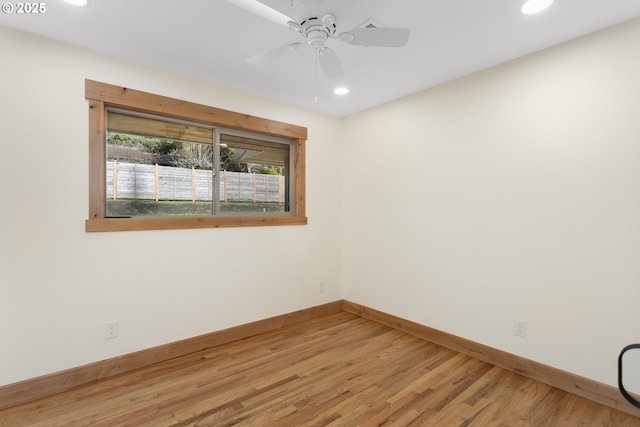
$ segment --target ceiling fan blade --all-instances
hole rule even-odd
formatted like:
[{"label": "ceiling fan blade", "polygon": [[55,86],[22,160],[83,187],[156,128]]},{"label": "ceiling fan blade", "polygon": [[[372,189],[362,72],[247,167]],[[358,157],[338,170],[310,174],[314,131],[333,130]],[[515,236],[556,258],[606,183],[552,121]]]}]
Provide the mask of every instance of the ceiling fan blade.
[{"label": "ceiling fan blade", "polygon": [[331,79],[339,77],[344,75],[344,69],[340,60],[335,52],[328,48],[325,48],[318,52],[320,65],[323,71],[327,78]]},{"label": "ceiling fan blade", "polygon": [[340,33],[339,38],[349,44],[361,46],[384,47],[403,47],[408,41],[411,32],[408,28],[357,28],[341,34]]},{"label": "ceiling fan blade", "polygon": [[297,43],[293,43],[281,46],[261,53],[247,59],[247,62],[254,64],[263,64],[284,55],[289,52],[297,49],[302,46],[303,43],[299,42]]},{"label": "ceiling fan blade", "polygon": [[256,0],[226,0],[227,2],[244,9],[254,14],[281,25],[288,26],[292,18]]}]

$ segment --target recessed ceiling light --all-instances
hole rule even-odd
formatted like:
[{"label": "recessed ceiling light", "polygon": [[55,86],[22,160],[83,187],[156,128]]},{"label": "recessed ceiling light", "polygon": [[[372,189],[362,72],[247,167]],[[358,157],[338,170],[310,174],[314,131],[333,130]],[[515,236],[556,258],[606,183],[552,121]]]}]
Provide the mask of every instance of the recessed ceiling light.
[{"label": "recessed ceiling light", "polygon": [[533,14],[538,13],[548,8],[553,2],[553,0],[528,0],[521,8],[522,13],[527,14]]},{"label": "recessed ceiling light", "polygon": [[334,94],[343,96],[349,93],[349,89],[345,87],[338,87],[334,89]]},{"label": "recessed ceiling light", "polygon": [[88,0],[62,0],[66,3],[71,5],[76,6],[82,7],[87,5],[88,4]]}]

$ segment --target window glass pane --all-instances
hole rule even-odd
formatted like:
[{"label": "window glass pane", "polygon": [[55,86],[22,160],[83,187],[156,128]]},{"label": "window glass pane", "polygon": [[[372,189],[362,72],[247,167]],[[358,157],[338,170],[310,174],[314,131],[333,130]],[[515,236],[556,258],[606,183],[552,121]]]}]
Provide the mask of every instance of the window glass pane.
[{"label": "window glass pane", "polygon": [[213,129],[190,124],[177,123],[156,118],[142,117],[108,110],[106,124],[107,129],[106,136],[106,217],[169,216],[200,216],[212,214],[214,194],[213,167],[214,161]]},{"label": "window glass pane", "polygon": [[240,134],[221,132],[220,137],[220,212],[242,212],[246,213],[257,212],[290,212],[289,193],[290,184],[288,178],[290,167],[291,149],[292,145],[287,142],[275,142],[255,136],[248,137]]}]

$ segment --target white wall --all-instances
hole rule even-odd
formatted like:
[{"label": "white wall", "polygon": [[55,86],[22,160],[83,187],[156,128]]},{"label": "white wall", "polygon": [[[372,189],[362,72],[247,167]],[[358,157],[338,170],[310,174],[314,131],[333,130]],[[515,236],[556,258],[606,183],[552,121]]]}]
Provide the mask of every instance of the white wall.
[{"label": "white wall", "polygon": [[[340,140],[341,120],[275,103],[207,83],[148,68],[0,27],[0,139],[3,145],[0,172],[0,239],[0,385],[3,385],[194,336],[336,300],[342,298],[342,255],[340,250],[342,213]],[[103,233],[84,233],[84,223],[88,209],[88,108],[84,96],[84,78],[91,79],[308,127],[307,158],[307,226]],[[120,338],[104,341],[104,321],[120,320]],[[325,293],[318,293],[319,281],[326,281]],[[61,177],[66,186],[56,184],[55,176]],[[52,161],[57,161],[61,167],[51,168]]]},{"label": "white wall", "polygon": [[[410,320],[611,385],[616,385],[616,359],[624,345],[640,341],[640,52],[640,19],[589,36],[347,118],[344,122],[344,276],[345,298]],[[514,317],[528,321],[528,339],[513,336]]]},{"label": "white wall", "polygon": [[[342,120],[342,121],[0,27],[0,139],[3,143],[0,184],[3,200],[0,216],[0,386],[18,381],[342,298],[366,305],[491,346],[609,384],[615,385],[615,360],[623,345],[640,341],[640,190],[640,81],[639,20],[563,45]],[[83,79],[88,78],[308,127],[307,160],[308,226],[291,227],[104,233],[84,233],[87,210],[87,110]],[[104,341],[104,321],[120,320],[120,338]],[[513,336],[513,318],[528,321],[528,339]],[[40,172],[10,182],[25,165]],[[62,188],[54,184],[55,173],[75,184]],[[320,280],[327,281],[327,292],[317,293]],[[57,171],[50,168],[52,158],[62,163]]]}]

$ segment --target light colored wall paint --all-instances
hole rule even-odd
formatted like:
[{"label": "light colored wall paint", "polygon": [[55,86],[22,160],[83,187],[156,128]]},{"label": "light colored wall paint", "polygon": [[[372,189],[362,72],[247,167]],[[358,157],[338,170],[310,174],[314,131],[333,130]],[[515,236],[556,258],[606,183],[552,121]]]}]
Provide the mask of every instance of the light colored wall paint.
[{"label": "light colored wall paint", "polygon": [[[3,200],[0,212],[0,346],[0,385],[6,384],[320,304],[342,299],[341,243],[341,195],[340,120],[280,104],[210,84],[123,61],[0,27],[0,47],[3,57],[0,73],[0,139],[3,143],[0,188]],[[107,233],[84,233],[84,223],[88,209],[88,108],[84,96],[84,78],[91,79],[308,127],[307,158],[308,226]],[[104,321],[120,320],[120,338],[104,341]],[[326,291],[319,294],[319,281],[326,281]]]},{"label": "light colored wall paint", "polygon": [[[636,20],[344,119],[344,276],[345,298],[410,320],[611,385],[616,385],[616,359],[623,346],[640,341],[640,114],[640,20]],[[513,335],[514,317],[528,321],[528,339]]]},{"label": "light colored wall paint", "polygon": [[[194,80],[1,28],[0,39],[4,63],[1,71],[0,136],[4,144],[0,186],[5,202],[0,210],[0,340],[0,381],[2,385],[344,297],[443,330],[609,384],[615,384],[615,358],[624,344],[640,342],[638,302],[640,235],[637,161],[640,149],[638,53],[633,44],[640,34],[640,24],[635,21],[398,101],[340,121]],[[83,82],[85,77],[309,127],[307,159],[308,227],[294,227],[118,233],[84,233],[87,204],[87,116]],[[68,188],[53,186],[49,159],[60,156]],[[104,341],[104,321],[121,320],[120,339]],[[513,336],[513,317],[527,319],[530,337],[525,340]],[[18,181],[8,181],[25,163],[39,172]],[[327,292],[317,294],[317,281],[327,280]],[[191,248],[184,258],[174,254],[178,247]],[[276,259],[291,269],[273,267]]]}]

